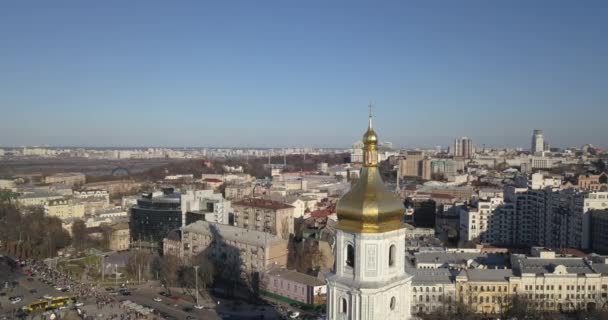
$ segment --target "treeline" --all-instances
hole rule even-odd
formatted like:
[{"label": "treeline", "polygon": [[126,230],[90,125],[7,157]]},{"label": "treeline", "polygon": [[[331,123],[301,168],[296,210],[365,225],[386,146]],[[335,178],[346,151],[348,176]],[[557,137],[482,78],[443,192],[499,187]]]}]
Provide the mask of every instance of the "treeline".
[{"label": "treeline", "polygon": [[[244,172],[259,178],[269,176],[270,172],[263,166],[269,162],[267,157],[257,157],[259,158],[240,159],[233,158],[229,159],[217,159],[212,161],[212,166],[207,167],[203,164],[203,160],[199,159],[187,160],[174,162],[161,166],[150,169],[131,176],[144,180],[148,179],[157,180],[163,179],[166,175],[183,174],[193,174],[195,178],[199,178],[201,174],[219,174],[223,173],[222,165],[233,166],[243,166]],[[329,165],[341,164],[348,162],[349,154],[345,153],[341,154],[303,155],[287,155],[286,160],[287,164],[285,168],[285,172],[315,171],[318,163],[325,162]],[[271,163],[279,164],[283,164],[284,160],[283,156],[275,156],[271,158]]]},{"label": "treeline", "polygon": [[56,256],[58,251],[70,245],[71,241],[69,233],[63,229],[61,219],[54,217],[46,217],[42,207],[26,208],[20,208],[10,201],[2,201],[0,204],[0,249],[3,253],[15,256],[21,258],[33,258],[42,259]]}]

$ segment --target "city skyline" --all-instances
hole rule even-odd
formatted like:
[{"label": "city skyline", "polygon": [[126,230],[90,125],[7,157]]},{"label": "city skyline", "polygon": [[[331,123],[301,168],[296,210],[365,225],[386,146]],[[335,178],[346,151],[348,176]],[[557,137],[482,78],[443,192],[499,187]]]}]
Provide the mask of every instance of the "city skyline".
[{"label": "city skyline", "polygon": [[359,138],[358,124],[365,121],[367,103],[374,100],[380,139],[401,148],[449,146],[456,137],[469,136],[477,146],[529,148],[532,129],[543,129],[547,140],[555,147],[579,147],[586,143],[607,147],[602,139],[608,132],[603,122],[608,96],[605,91],[608,47],[601,35],[606,26],[607,8],[601,1],[587,2],[585,8],[568,2],[548,2],[492,4],[476,1],[463,4],[410,4],[389,2],[378,5],[351,3],[348,7],[317,2],[280,7],[276,4],[242,3],[237,5],[191,3],[181,6],[169,6],[156,2],[96,5],[68,2],[31,6],[21,3],[2,3],[0,26],[2,36],[0,68],[0,110],[0,146],[40,145],[103,146],[131,147],[147,145],[182,147],[224,146],[229,147],[327,147],[346,148]]}]

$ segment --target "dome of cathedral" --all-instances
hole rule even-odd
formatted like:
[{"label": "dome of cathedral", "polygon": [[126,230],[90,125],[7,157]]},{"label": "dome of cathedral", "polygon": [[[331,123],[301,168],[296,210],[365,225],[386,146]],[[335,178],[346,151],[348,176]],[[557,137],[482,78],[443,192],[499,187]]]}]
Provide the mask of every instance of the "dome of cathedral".
[{"label": "dome of cathedral", "polygon": [[378,169],[378,136],[372,128],[371,114],[368,127],[363,137],[363,166],[359,179],[349,192],[344,195],[338,202],[336,210],[338,218],[337,228],[346,231],[361,233],[377,233],[390,231],[402,228],[405,209],[403,202],[397,195],[387,190],[383,182]]}]

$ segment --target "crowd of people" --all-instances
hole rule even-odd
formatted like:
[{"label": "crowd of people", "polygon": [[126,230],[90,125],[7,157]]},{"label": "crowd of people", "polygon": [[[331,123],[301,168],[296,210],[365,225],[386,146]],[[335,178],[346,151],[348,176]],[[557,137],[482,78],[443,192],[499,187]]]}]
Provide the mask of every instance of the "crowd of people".
[{"label": "crowd of people", "polygon": [[[31,260],[27,261],[23,269],[28,269],[37,274],[38,278],[65,292],[65,295],[75,296],[81,303],[95,305],[89,313],[102,314],[104,319],[117,319],[124,320],[141,319],[141,316],[132,310],[128,310],[123,307],[112,293],[101,287],[90,283],[84,283],[67,274],[60,272],[55,268],[43,262]],[[86,319],[87,315],[86,308],[78,312],[81,313],[81,318]]]}]

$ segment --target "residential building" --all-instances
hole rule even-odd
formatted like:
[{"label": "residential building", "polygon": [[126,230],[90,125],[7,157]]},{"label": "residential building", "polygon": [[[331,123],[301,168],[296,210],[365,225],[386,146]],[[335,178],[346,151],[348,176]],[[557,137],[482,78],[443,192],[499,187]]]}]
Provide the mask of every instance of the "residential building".
[{"label": "residential building", "polygon": [[255,198],[249,198],[232,203],[234,214],[234,225],[247,229],[268,232],[272,234],[280,236],[284,239],[288,239],[289,235],[293,233],[294,207],[277,201]]},{"label": "residential building", "polygon": [[225,196],[227,200],[236,201],[246,198],[249,198],[253,196],[253,192],[254,186],[250,183],[242,183],[240,184],[230,184],[226,186],[225,191]]},{"label": "residential building", "polygon": [[217,270],[226,273],[235,272],[244,278],[253,273],[262,272],[273,266],[283,266],[287,265],[288,241],[269,233],[232,226],[202,221],[198,221],[181,228],[181,255],[186,263],[191,263],[198,255],[203,254],[217,267],[222,267]]},{"label": "residential building", "polygon": [[76,203],[70,199],[57,199],[53,200],[49,200],[44,206],[45,215],[57,217],[61,219],[80,218],[84,217],[85,213],[85,209],[83,205],[79,203]]},{"label": "residential building", "polygon": [[498,243],[508,244],[512,244],[513,208],[511,204],[505,205],[502,193],[495,197],[485,198],[477,200],[473,205],[466,208],[460,217],[461,221],[461,241],[472,241],[477,240],[484,243],[500,244]]},{"label": "residential building", "polygon": [[469,138],[465,137],[461,137],[456,139],[455,139],[452,153],[455,158],[460,158],[469,159],[473,157],[474,151],[473,141]]},{"label": "residential building", "polygon": [[590,213],[591,215],[591,219],[590,226],[591,224],[590,237],[590,244],[591,248],[595,253],[604,255],[608,253],[608,210],[594,210]]},{"label": "residential building", "polygon": [[422,162],[425,156],[423,151],[408,151],[404,160],[400,160],[399,164],[400,166],[400,171],[402,176],[413,177],[422,177]]},{"label": "residential building", "polygon": [[577,180],[577,187],[580,189],[590,191],[608,191],[608,175],[604,172],[597,175],[585,174],[587,175],[580,175]]},{"label": "residential building", "polygon": [[22,206],[43,206],[52,200],[57,200],[64,199],[63,195],[53,192],[34,192],[32,193],[24,193],[17,197],[17,203]]}]

